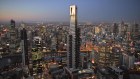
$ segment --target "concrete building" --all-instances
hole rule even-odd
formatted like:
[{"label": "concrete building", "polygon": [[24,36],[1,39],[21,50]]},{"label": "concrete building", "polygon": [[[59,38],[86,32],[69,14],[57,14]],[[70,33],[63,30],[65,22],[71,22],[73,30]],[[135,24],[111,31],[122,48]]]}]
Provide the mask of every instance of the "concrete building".
[{"label": "concrete building", "polygon": [[98,46],[98,51],[95,51],[93,56],[94,60],[94,64],[95,63],[100,67],[105,67],[114,66],[119,67],[117,66],[121,65],[121,60],[122,62],[121,55],[121,49],[118,47],[113,47],[106,44],[102,44]]},{"label": "concrete building", "polygon": [[67,54],[68,58],[67,56],[68,60],[68,67],[70,68],[74,68],[74,69],[79,67],[80,61],[79,63],[80,59],[80,56],[79,58],[80,54],[80,36],[79,38],[80,34],[80,30],[77,25],[77,6],[76,5],[72,5],[71,7],[70,5],[70,26],[69,31],[68,42],[68,46],[67,50],[68,50]]},{"label": "concrete building", "polygon": [[117,35],[119,31],[119,27],[117,23],[114,23],[111,28],[112,28],[111,32],[115,35]]},{"label": "concrete building", "polygon": [[117,66],[121,65],[121,60],[122,62],[121,55],[121,49],[118,47],[113,47],[112,50],[111,58],[112,56],[111,61],[112,59],[112,66]]},{"label": "concrete building", "polygon": [[103,46],[99,46],[98,48],[98,52],[95,52],[94,55],[94,59],[96,64],[100,67],[106,67],[111,65],[112,64],[110,58],[111,58],[110,47]]},{"label": "concrete building", "polygon": [[134,67],[135,57],[133,54],[127,53],[123,53],[123,65],[127,67],[129,69]]},{"label": "concrete building", "polygon": [[138,35],[140,31],[138,30],[140,29],[139,24],[135,23],[134,24],[132,30],[132,34],[134,35]]},{"label": "concrete building", "polygon": [[103,46],[99,48],[99,58],[98,65],[103,66],[103,67],[106,66],[110,66],[111,64],[110,55],[111,57],[110,48],[110,47]]},{"label": "concrete building", "polygon": [[15,35],[17,35],[15,27],[15,21],[13,20],[11,20],[10,28],[9,37],[10,41],[9,39],[10,45],[9,46],[12,53],[14,53],[16,50],[17,40],[17,36]]}]

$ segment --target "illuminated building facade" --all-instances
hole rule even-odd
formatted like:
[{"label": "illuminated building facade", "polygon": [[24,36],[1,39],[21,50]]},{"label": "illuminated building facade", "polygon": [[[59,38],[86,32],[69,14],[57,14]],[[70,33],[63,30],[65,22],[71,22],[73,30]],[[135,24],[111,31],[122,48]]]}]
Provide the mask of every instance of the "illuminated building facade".
[{"label": "illuminated building facade", "polygon": [[94,57],[95,63],[97,63],[100,67],[104,67],[115,66],[115,67],[121,65],[122,64],[121,61],[122,63],[122,58],[121,49],[119,47],[115,47],[102,45],[98,47],[98,51],[94,52]]},{"label": "illuminated building facade", "polygon": [[111,47],[103,46],[99,48],[99,54],[98,65],[103,66],[103,67],[106,66],[110,66],[111,64],[110,55],[111,57],[110,48]]},{"label": "illuminated building facade", "polygon": [[77,26],[77,7],[75,5],[71,5],[73,6],[70,6],[70,26],[69,30],[68,43],[68,49],[67,47],[68,51],[67,54],[68,58],[67,56],[68,60],[68,67],[71,68],[78,68],[80,63],[79,59],[80,61],[80,56],[79,58],[80,54],[80,30]]}]

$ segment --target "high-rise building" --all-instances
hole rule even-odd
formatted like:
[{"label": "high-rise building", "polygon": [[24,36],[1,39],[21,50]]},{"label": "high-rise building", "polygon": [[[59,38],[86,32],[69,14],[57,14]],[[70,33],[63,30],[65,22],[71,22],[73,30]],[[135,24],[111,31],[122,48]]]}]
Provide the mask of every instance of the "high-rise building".
[{"label": "high-rise building", "polygon": [[98,46],[98,51],[94,52],[94,57],[93,55],[94,59],[94,61],[97,65],[98,64],[99,67],[108,67],[115,66],[116,67],[122,64],[121,62],[122,62],[121,48],[120,47],[112,46],[114,45],[110,46],[108,45],[107,47],[107,44],[102,44]]},{"label": "high-rise building", "polygon": [[79,38],[80,34],[80,30],[77,25],[77,6],[73,5],[71,6],[70,7],[70,26],[69,30],[68,43],[68,48],[67,52],[68,50],[67,54],[68,58],[67,56],[68,60],[68,67],[70,68],[74,68],[74,69],[79,67],[80,61],[79,62],[80,58],[79,55],[80,57],[80,36]]},{"label": "high-rise building", "polygon": [[118,34],[119,36],[124,37],[126,38],[127,36],[127,31],[129,31],[128,28],[129,28],[128,24],[127,24],[122,21],[118,26]]},{"label": "high-rise building", "polygon": [[28,65],[29,64],[28,53],[28,44],[27,37],[27,33],[25,28],[24,27],[21,31],[21,42],[22,46],[21,44],[22,49],[23,61],[23,65]]},{"label": "high-rise building", "polygon": [[118,35],[119,30],[117,22],[116,24],[115,22],[112,26],[112,32],[114,35]]},{"label": "high-rise building", "polygon": [[135,23],[133,26],[132,30],[132,34],[135,35],[139,35],[139,28],[140,30],[139,24]]},{"label": "high-rise building", "polygon": [[124,53],[122,54],[123,56],[123,65],[127,67],[128,69],[133,68],[134,68],[135,56],[131,53]]},{"label": "high-rise building", "polygon": [[11,23],[10,26],[9,38],[10,46],[9,46],[12,53],[14,53],[16,49],[17,41],[17,35],[15,27],[15,22],[16,21],[12,20],[9,22]]},{"label": "high-rise building", "polygon": [[122,63],[122,59],[121,48],[119,47],[112,47],[111,53],[112,51],[111,56],[111,58],[110,59],[112,63],[111,67],[112,66],[118,66],[122,64],[121,61]]},{"label": "high-rise building", "polygon": [[15,21],[13,20],[11,20],[11,28],[15,28]]},{"label": "high-rise building", "polygon": [[97,64],[102,67],[110,66],[111,65],[110,54],[111,56],[110,50],[110,46],[100,46],[99,51],[99,56],[97,60],[98,60],[98,63]]},{"label": "high-rise building", "polygon": [[76,49],[75,54],[75,66],[76,68],[81,67],[80,64],[80,40],[81,42],[80,35],[80,28],[76,28],[76,44],[75,51]]}]

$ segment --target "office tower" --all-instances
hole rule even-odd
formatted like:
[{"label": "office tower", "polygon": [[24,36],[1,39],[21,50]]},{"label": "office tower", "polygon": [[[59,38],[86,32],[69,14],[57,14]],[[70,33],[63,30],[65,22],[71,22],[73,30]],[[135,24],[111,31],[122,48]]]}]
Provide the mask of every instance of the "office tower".
[{"label": "office tower", "polygon": [[118,35],[119,30],[118,25],[117,23],[114,23],[112,27],[112,32],[114,35]]},{"label": "office tower", "polygon": [[98,50],[96,53],[95,51],[93,55],[94,61],[94,63],[98,64],[99,67],[106,67],[113,66],[117,67],[121,65],[122,63],[122,55],[121,48],[116,46],[110,46],[106,44],[102,45],[104,44],[102,44],[97,47],[98,49]]},{"label": "office tower", "polygon": [[57,41],[55,37],[52,37],[51,44],[51,50],[56,50],[56,45]]},{"label": "office tower", "polygon": [[110,46],[100,46],[99,51],[98,55],[99,54],[98,60],[97,58],[98,62],[97,64],[102,67],[110,66],[111,65],[111,61],[110,56],[111,55],[110,50]]},{"label": "office tower", "polygon": [[68,35],[68,39],[67,50],[67,61],[68,59],[67,64],[68,62],[67,66],[70,68],[72,68],[72,35]]},{"label": "office tower", "polygon": [[133,26],[132,31],[133,36],[134,35],[138,35],[139,33],[139,28],[140,30],[139,24],[135,23]]},{"label": "office tower", "polygon": [[77,7],[75,5],[71,5],[73,6],[70,6],[70,26],[69,30],[68,43],[68,50],[67,54],[68,58],[68,67],[70,68],[74,68],[74,69],[79,67],[79,66],[80,62],[79,64],[80,56],[79,58],[80,54],[79,56],[80,52],[80,36],[79,38],[80,34],[80,30],[77,26]]},{"label": "office tower", "polygon": [[10,46],[9,46],[12,53],[14,53],[16,49],[16,44],[17,46],[16,42],[17,38],[16,34],[17,35],[15,27],[15,22],[16,21],[12,20],[10,22],[10,27],[9,38]]},{"label": "office tower", "polygon": [[23,65],[28,65],[29,64],[28,53],[28,44],[27,37],[27,33],[25,28],[24,27],[21,31],[21,42],[22,46],[20,47],[22,47],[22,51],[23,61]]},{"label": "office tower", "polygon": [[122,53],[123,57],[123,65],[127,67],[129,69],[134,67],[135,57],[133,54],[129,53]]},{"label": "office tower", "polygon": [[126,24],[122,21],[118,26],[118,35],[122,37],[125,37],[126,36],[127,28],[128,30],[128,25]]},{"label": "office tower", "polygon": [[112,47],[111,51],[112,53],[111,54],[111,58],[110,59],[112,63],[111,65],[113,66],[117,66],[121,65],[122,59],[121,60],[122,54],[121,56],[122,52],[121,54],[121,48],[119,47]]},{"label": "office tower", "polygon": [[80,28],[76,28],[76,41],[75,45],[76,43],[75,52],[75,66],[76,68],[80,67],[80,40],[81,42],[80,35]]},{"label": "office tower", "polygon": [[13,20],[11,20],[11,28],[14,29],[15,27],[15,21]]}]

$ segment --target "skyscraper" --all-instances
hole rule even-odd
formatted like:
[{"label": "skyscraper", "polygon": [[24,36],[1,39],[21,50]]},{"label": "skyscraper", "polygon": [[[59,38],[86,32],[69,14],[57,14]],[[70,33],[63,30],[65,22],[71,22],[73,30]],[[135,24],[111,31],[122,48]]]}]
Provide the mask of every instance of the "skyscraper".
[{"label": "skyscraper", "polygon": [[28,44],[27,37],[27,33],[25,28],[24,27],[21,31],[21,42],[22,46],[20,47],[22,47],[23,59],[23,65],[28,65],[29,64],[28,53]]},{"label": "skyscraper", "polygon": [[16,47],[17,43],[16,44],[17,40],[17,38],[16,34],[17,36],[15,26],[15,21],[13,20],[10,21],[10,26],[9,39],[11,52],[14,53],[16,51]]},{"label": "skyscraper", "polygon": [[70,26],[69,30],[68,43],[68,50],[67,54],[68,58],[68,67],[70,68],[74,68],[74,69],[79,67],[79,60],[80,56],[79,58],[80,54],[79,56],[80,52],[80,39],[79,41],[80,37],[79,38],[80,34],[80,30],[77,25],[77,6],[73,5],[71,6],[70,7]]},{"label": "skyscraper", "polygon": [[113,24],[112,33],[114,33],[115,36],[118,35],[119,27],[118,29],[118,24],[116,23]]},{"label": "skyscraper", "polygon": [[80,28],[76,28],[76,39],[75,44],[76,42],[75,53],[75,66],[76,68],[80,67],[80,40],[81,42],[80,35]]},{"label": "skyscraper", "polygon": [[15,28],[15,21],[13,20],[11,20],[11,27],[12,29]]}]

